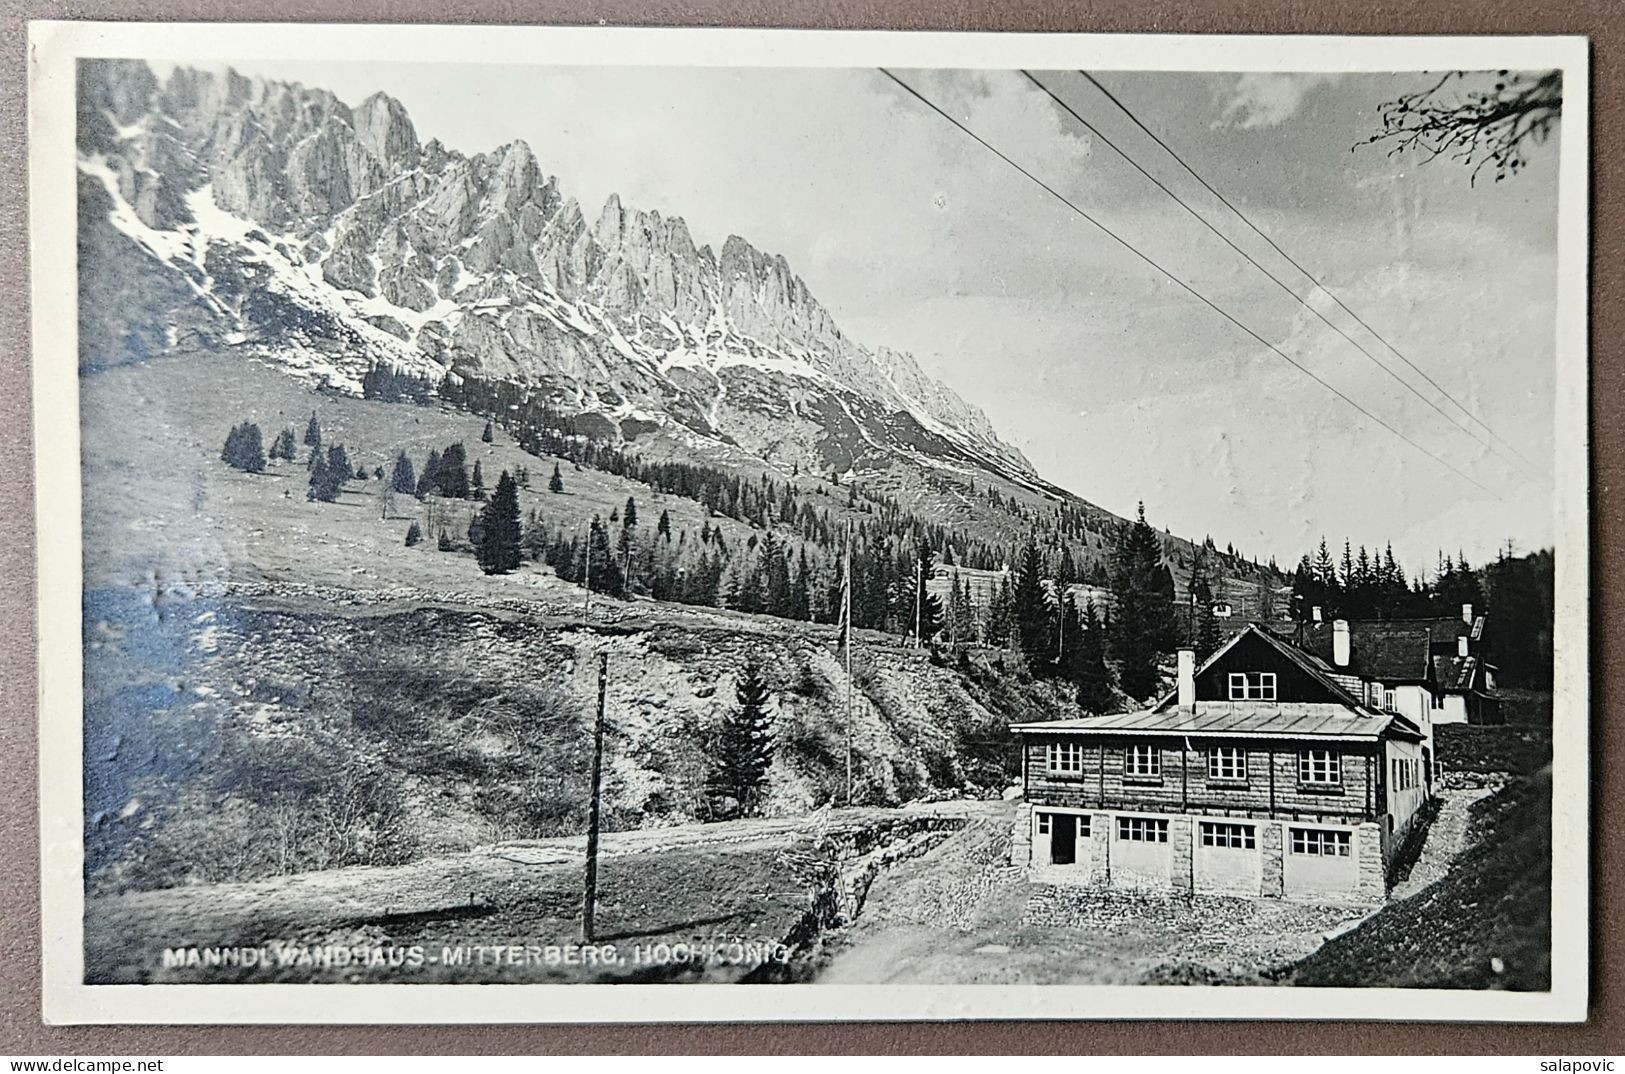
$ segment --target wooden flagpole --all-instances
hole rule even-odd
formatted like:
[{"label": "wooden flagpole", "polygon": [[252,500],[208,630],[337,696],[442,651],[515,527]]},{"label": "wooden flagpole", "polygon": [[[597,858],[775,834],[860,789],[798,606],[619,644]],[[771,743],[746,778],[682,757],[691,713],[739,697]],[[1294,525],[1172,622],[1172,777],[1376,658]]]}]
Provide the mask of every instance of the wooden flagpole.
[{"label": "wooden flagpole", "polygon": [[848,806],[852,805],[853,783],[852,647],[852,590],[851,567],[853,532],[852,521],[849,517],[848,521],[843,583],[843,604],[842,613],[845,654],[846,687],[845,740],[845,764],[846,788],[845,799]]}]

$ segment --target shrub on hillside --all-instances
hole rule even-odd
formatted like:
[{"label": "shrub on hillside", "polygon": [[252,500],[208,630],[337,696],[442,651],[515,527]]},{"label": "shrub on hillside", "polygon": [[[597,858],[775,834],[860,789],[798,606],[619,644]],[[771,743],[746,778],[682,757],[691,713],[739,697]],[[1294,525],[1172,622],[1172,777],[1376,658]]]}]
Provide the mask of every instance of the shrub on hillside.
[{"label": "shrub on hillside", "polygon": [[405,832],[405,813],[396,774],[356,758],[352,748],[329,737],[263,737],[249,729],[228,724],[220,730],[220,754],[204,776],[178,787],[149,786],[140,798],[151,804],[142,821],[92,880],[102,890],[140,890],[189,884],[239,881],[353,865],[385,865],[408,860],[415,850]]}]

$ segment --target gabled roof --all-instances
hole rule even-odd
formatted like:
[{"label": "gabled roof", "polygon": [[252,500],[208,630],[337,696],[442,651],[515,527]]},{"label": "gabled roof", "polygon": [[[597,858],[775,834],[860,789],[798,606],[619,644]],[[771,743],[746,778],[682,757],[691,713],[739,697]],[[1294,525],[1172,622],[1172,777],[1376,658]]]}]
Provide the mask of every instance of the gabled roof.
[{"label": "gabled roof", "polygon": [[1480,688],[1481,672],[1487,666],[1477,655],[1460,656],[1453,652],[1436,655],[1435,660],[1441,683],[1446,690],[1455,691],[1468,691]]},{"label": "gabled roof", "polygon": [[1392,715],[1373,716],[1353,711],[1338,702],[1200,702],[1193,711],[1176,708],[1014,725],[1012,729],[1019,733],[1047,733],[1132,735],[1137,737],[1248,738],[1378,741],[1399,721],[1401,734],[1419,734],[1409,722]]},{"label": "gabled roof", "polygon": [[[1430,656],[1435,651],[1433,620],[1350,620],[1350,661],[1347,668],[1335,668],[1334,673],[1356,675],[1387,682],[1420,682],[1429,678]],[[1286,625],[1279,633],[1288,641],[1312,653],[1329,667],[1333,656],[1333,625],[1327,622]],[[1454,652],[1454,641],[1448,647]]]},{"label": "gabled roof", "polygon": [[[1365,713],[1362,702],[1333,678],[1335,671],[1328,663],[1313,654],[1298,647],[1253,623],[1249,623],[1217,650],[1197,670],[1198,675],[1219,661],[1246,636],[1253,635],[1263,640],[1322,686],[1339,702],[1358,713]],[[1152,710],[1160,711],[1170,706],[1177,700],[1177,689],[1158,700]]]}]

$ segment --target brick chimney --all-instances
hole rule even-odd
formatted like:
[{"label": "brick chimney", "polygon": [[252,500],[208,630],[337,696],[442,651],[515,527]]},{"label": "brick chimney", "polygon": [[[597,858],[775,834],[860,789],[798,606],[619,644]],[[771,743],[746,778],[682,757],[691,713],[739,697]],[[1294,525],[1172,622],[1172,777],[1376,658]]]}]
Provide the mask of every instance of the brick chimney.
[{"label": "brick chimney", "polygon": [[1460,634],[1457,638],[1458,645],[1457,646],[1458,656],[1465,657],[1469,655],[1469,637],[1465,634]]},{"label": "brick chimney", "polygon": [[1471,627],[1474,621],[1473,604],[1464,602],[1461,606],[1461,617],[1463,622]]},{"label": "brick chimney", "polygon": [[1194,711],[1195,701],[1194,675],[1195,671],[1195,658],[1194,649],[1182,648],[1177,651],[1177,704],[1182,711]]},{"label": "brick chimney", "polygon": [[1348,620],[1339,618],[1333,622],[1333,664],[1341,669],[1349,666],[1351,654],[1351,645],[1350,630]]}]

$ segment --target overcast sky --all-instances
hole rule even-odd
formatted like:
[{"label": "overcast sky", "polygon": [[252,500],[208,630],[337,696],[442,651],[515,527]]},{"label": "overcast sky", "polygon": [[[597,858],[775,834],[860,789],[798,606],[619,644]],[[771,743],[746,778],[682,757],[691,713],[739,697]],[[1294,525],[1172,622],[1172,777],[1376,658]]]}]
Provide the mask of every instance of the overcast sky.
[{"label": "overcast sky", "polygon": [[[405,103],[421,136],[471,154],[522,138],[592,219],[607,195],[686,219],[697,241],[718,246],[732,232],[786,258],[855,340],[912,351],[923,367],[980,407],[1046,477],[1124,516],[1142,499],[1154,524],[1289,565],[1324,534],[1334,545],[1391,542],[1409,570],[1432,565],[1440,547],[1482,561],[1510,537],[1520,551],[1551,543],[1557,145],[1535,148],[1528,171],[1500,184],[1456,164],[1352,148],[1377,128],[1377,104],[1423,82],[1423,76],[1097,73],[1127,106],[1400,350],[1532,462],[1540,478],[1517,471],[1417,399],[1226,246],[1014,72],[900,72],[942,106],[1331,384],[1494,492],[1486,493],[1377,425],[1177,287],[872,70],[656,69],[248,62],[238,70],[327,87],[351,104],[380,89]],[[1045,83],[1302,294],[1310,288],[1076,74],[1054,73]],[[1325,313],[1462,422],[1483,432],[1323,299]]]}]

